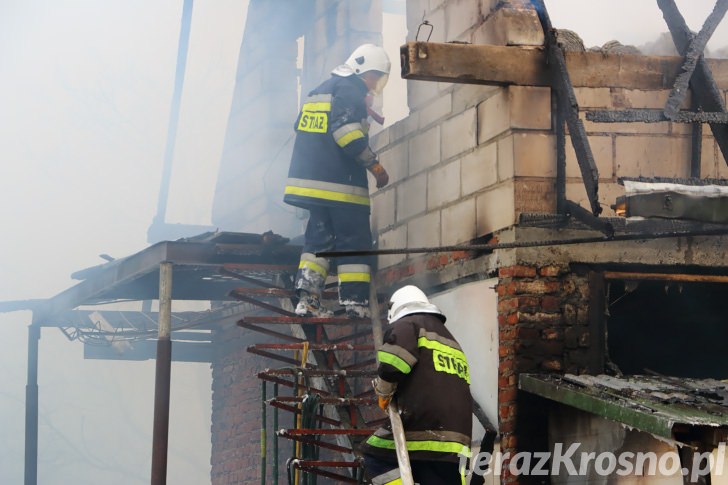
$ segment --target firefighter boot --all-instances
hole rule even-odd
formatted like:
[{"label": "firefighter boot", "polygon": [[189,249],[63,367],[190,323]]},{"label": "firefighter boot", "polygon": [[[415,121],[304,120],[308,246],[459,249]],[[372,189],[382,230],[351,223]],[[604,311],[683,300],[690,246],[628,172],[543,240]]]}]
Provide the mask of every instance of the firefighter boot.
[{"label": "firefighter boot", "polygon": [[311,294],[305,291],[299,291],[299,301],[294,311],[297,316],[306,317],[312,317],[325,318],[333,316],[333,313],[322,306],[319,296]]}]

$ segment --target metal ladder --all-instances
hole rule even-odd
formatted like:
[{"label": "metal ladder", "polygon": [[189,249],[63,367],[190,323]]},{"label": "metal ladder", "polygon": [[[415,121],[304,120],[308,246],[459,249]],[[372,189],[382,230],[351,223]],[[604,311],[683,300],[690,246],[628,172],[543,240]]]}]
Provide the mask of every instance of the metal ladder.
[{"label": "metal ladder", "polygon": [[[277,342],[255,344],[248,347],[247,351],[283,365],[260,372],[262,429],[266,431],[268,410],[272,409],[274,434],[272,438],[271,476],[268,475],[267,433],[263,431],[261,453],[261,484],[278,484],[280,472],[279,437],[290,441],[293,449],[292,455],[286,462],[288,482],[297,485],[314,485],[321,476],[334,481],[325,483],[360,483],[363,476],[363,467],[355,452],[356,447],[388,419],[378,407],[370,382],[376,375],[376,362],[372,334],[372,325],[369,319],[348,319],[334,302],[337,294],[327,287],[321,299],[335,311],[332,318],[301,318],[292,313],[295,297],[292,284],[296,269],[292,266],[275,266],[227,264],[221,272],[246,284],[231,291],[229,297],[254,305],[269,314],[264,316],[247,316],[236,322],[239,327],[273,337]],[[280,411],[291,417],[296,425],[288,429],[278,429]],[[272,383],[272,394],[268,393]]]}]

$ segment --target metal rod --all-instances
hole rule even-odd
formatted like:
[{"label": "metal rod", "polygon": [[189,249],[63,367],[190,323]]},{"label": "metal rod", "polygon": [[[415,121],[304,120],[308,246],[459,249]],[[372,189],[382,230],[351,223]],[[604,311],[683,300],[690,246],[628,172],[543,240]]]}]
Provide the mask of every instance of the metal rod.
[{"label": "metal rod", "polygon": [[270,304],[249,296],[238,292],[235,290],[233,290],[228,294],[235,299],[249,303],[278,314],[289,317],[297,317],[297,315],[293,312],[288,311],[277,306]]},{"label": "metal rod", "polygon": [[525,248],[534,247],[552,246],[609,242],[658,239],[667,238],[728,235],[728,229],[705,229],[707,230],[695,231],[657,233],[619,234],[609,237],[605,235],[562,240],[556,239],[536,241],[525,241],[506,243],[460,245],[433,247],[425,247],[352,251],[332,251],[316,253],[316,257],[345,257],[405,254],[470,251],[486,252],[501,249]]},{"label": "metal rod", "polygon": [[38,430],[38,354],[41,327],[33,322],[28,328],[28,345],[27,368],[25,434],[25,460],[24,481],[25,485],[37,485]]},{"label": "metal rod", "polygon": [[162,176],[158,202],[157,212],[154,223],[163,224],[165,220],[172,168],[181,101],[184,81],[192,15],[193,0],[184,0],[182,15],[174,89],[171,104]]},{"label": "metal rod", "polygon": [[[279,453],[278,444],[278,408],[273,406],[273,461],[272,465],[273,483],[274,485],[278,485],[278,473],[279,475],[278,464]],[[278,396],[278,383],[273,383],[273,396],[276,397]]]},{"label": "metal rod", "polygon": [[260,441],[261,451],[261,485],[266,485],[266,451],[267,429],[266,398],[266,390],[267,382],[264,380],[261,381],[261,400],[262,420]]},{"label": "metal rod", "polygon": [[151,480],[152,485],[166,485],[169,419],[171,364],[171,326],[172,262],[161,262],[160,267],[159,290],[159,329],[157,345],[154,412],[152,469]]},{"label": "metal rod", "polygon": [[[375,349],[372,345],[364,344],[319,344],[315,343],[311,344],[306,342],[301,342],[299,343],[292,343],[288,344],[284,343],[267,343],[255,344],[247,348],[250,349],[252,348],[257,349],[288,350],[311,350],[334,351],[338,350],[343,351],[371,351]],[[305,361],[301,366],[305,366]]]}]

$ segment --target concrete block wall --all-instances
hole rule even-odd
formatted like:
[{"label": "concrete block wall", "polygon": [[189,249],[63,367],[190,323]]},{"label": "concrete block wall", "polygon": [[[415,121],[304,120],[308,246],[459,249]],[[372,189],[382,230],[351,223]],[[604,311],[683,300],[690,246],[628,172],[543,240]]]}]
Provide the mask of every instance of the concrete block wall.
[{"label": "concrete block wall", "polygon": [[[390,249],[405,241],[408,248],[460,244],[514,224],[519,213],[526,211],[552,212],[555,199],[553,184],[556,167],[555,139],[551,131],[550,89],[539,87],[493,87],[458,85],[444,85],[436,100],[418,110],[413,110],[410,116],[387,129],[375,138],[374,145],[382,163],[390,173],[390,185],[373,194],[373,224],[380,237],[379,248]],[[380,268],[403,261],[404,256],[385,256],[380,259]]]},{"label": "concrete block wall", "polygon": [[[373,144],[390,175],[390,185],[373,193],[373,225],[383,249],[453,245],[491,234],[515,224],[520,213],[528,212],[554,213],[556,208],[556,138],[552,127],[551,90],[547,87],[516,86],[502,87],[472,86],[413,81],[436,88],[437,96],[376,137]],[[599,202],[605,216],[615,216],[611,206],[624,191],[618,180],[622,177],[689,177],[691,150],[691,127],[677,123],[597,123],[586,121],[584,111],[593,109],[662,108],[670,90],[641,91],[618,88],[575,88],[582,118],[599,173]],[[701,177],[706,178],[725,178],[728,168],[707,124],[703,132]],[[576,156],[567,131],[566,162],[566,197],[589,209],[588,202]],[[404,254],[380,257],[380,268],[403,262]]]},{"label": "concrete block wall", "polygon": [[[586,121],[583,111],[590,109],[621,109],[644,108],[663,109],[670,92],[666,90],[643,91],[620,88],[599,87],[595,88],[576,88],[575,92],[600,177],[599,199],[605,215],[615,215],[610,207],[618,195],[623,195],[623,189],[616,181],[621,177],[690,177],[691,125],[670,122],[654,123],[597,123]],[[720,164],[725,165],[709,129],[706,124],[703,133],[703,159],[701,175],[704,179],[720,177]],[[573,147],[567,141],[567,197],[587,207],[586,197]],[[687,108],[690,102],[688,98],[682,107]]]},{"label": "concrete block wall", "polygon": [[306,4],[306,10],[310,10],[310,4],[314,7],[308,22],[308,27],[303,34],[304,40],[303,68],[301,74],[301,96],[304,97],[309,91],[328,78],[332,69],[346,60],[354,48],[364,43],[382,44],[382,9],[381,0],[362,2],[353,2],[346,0],[317,0]]},{"label": "concrete block wall", "polygon": [[297,111],[297,48],[296,39],[300,34],[301,26],[299,22],[301,7],[291,0],[283,0],[275,3],[262,0],[250,0],[246,27],[240,52],[232,104],[229,116],[213,204],[212,223],[222,230],[253,232],[273,231],[286,235],[294,220],[294,213],[276,202],[281,199],[291,150],[291,127]]}]

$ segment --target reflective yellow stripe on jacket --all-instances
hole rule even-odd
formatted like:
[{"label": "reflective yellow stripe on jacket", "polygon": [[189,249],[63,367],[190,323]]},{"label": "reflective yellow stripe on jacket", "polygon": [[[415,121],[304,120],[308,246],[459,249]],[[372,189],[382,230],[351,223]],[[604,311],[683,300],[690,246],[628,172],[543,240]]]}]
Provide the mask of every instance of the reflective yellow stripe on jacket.
[{"label": "reflective yellow stripe on jacket", "polygon": [[339,202],[343,202],[366,206],[370,205],[368,190],[362,187],[353,186],[321,181],[305,179],[289,178],[285,190],[285,194],[317,199]]},{"label": "reflective yellow stripe on jacket", "polygon": [[353,141],[364,137],[365,135],[361,123],[350,123],[342,126],[333,132],[334,139],[339,146],[343,148]]},{"label": "reflective yellow stripe on jacket", "polygon": [[394,367],[404,374],[408,374],[411,372],[412,368],[417,362],[417,358],[405,349],[399,346],[387,343],[383,343],[380,347],[377,353],[377,358],[380,363],[388,364]]},{"label": "reflective yellow stripe on jacket", "polygon": [[[414,441],[407,438],[406,447],[409,452],[418,451],[427,451],[449,453],[454,453],[470,457],[470,448],[462,443],[454,442],[430,440]],[[367,444],[380,448],[396,450],[395,440],[391,439],[382,438],[374,435],[367,439]]]}]

